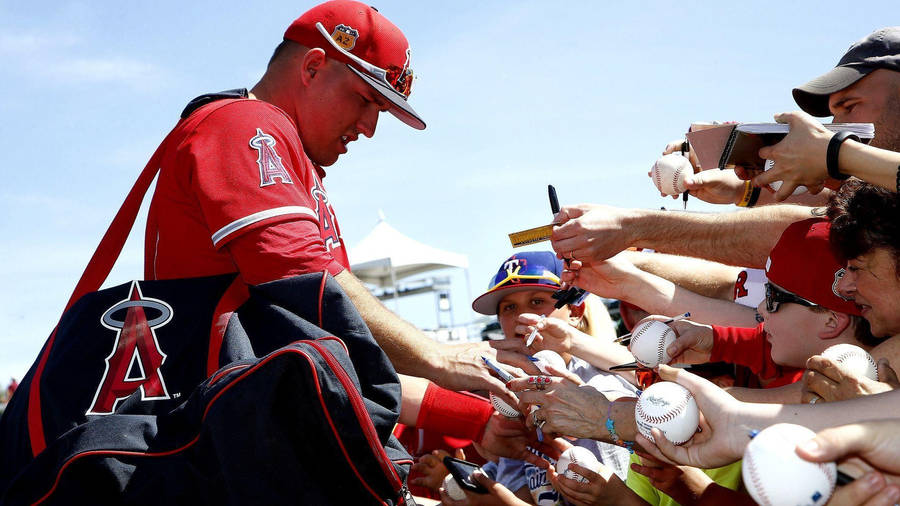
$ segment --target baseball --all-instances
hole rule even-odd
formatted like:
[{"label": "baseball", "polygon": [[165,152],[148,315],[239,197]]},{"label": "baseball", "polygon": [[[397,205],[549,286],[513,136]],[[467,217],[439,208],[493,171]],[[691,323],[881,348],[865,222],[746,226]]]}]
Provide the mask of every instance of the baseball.
[{"label": "baseball", "polygon": [[699,425],[699,411],[695,400],[688,390],[677,383],[664,381],[656,383],[645,389],[639,398],[635,408],[635,419],[640,433],[651,441],[655,442],[650,430],[654,427],[660,429],[668,440],[677,445],[688,441],[696,431]]},{"label": "baseball", "polygon": [[857,346],[850,344],[839,344],[827,348],[821,355],[836,363],[847,372],[856,377],[866,377],[872,380],[877,380],[877,366],[875,361],[871,355],[863,349]]},{"label": "baseball", "polygon": [[683,193],[686,189],[684,181],[685,177],[689,174],[693,174],[693,170],[692,166],[687,158],[679,153],[671,153],[660,158],[655,162],[651,170],[651,176],[657,189],[662,193],[666,195],[677,195]]},{"label": "baseball", "polygon": [[599,470],[600,464],[594,454],[584,447],[574,446],[563,452],[557,461],[556,466],[557,473],[567,478],[586,483],[587,479],[574,471],[569,471],[569,464],[574,463],[587,468],[595,472]]},{"label": "baseball", "polygon": [[496,396],[492,393],[490,393],[490,399],[493,406],[496,411],[509,418],[515,418],[520,417],[521,413],[500,398]]},{"label": "baseball", "polygon": [[563,358],[557,353],[551,350],[543,350],[534,354],[533,358],[538,359],[535,363],[536,367],[544,374],[550,374],[546,369],[545,365],[549,364],[551,366],[555,369],[561,371],[566,371],[566,364]]},{"label": "baseball", "polygon": [[770,426],[757,434],[749,443],[744,451],[742,470],[743,482],[753,499],[763,506],[821,505],[826,503],[830,497],[835,485],[837,472],[835,463],[813,463],[802,459],[795,452],[796,445],[815,436],[814,432],[802,426],[782,423]]},{"label": "baseball", "polygon": [[457,501],[466,499],[466,496],[463,490],[455,480],[452,474],[448,474],[444,479],[442,485],[445,490],[450,497],[452,499]]},{"label": "baseball", "polygon": [[633,330],[630,342],[629,349],[638,363],[649,368],[654,368],[661,364],[666,364],[672,359],[665,350],[676,338],[674,330],[660,321],[651,320],[637,325]]}]

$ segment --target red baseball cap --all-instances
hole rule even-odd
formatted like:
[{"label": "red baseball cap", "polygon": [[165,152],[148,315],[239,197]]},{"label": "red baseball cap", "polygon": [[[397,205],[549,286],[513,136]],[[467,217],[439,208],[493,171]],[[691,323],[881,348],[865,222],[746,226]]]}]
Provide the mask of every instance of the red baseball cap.
[{"label": "red baseball cap", "polygon": [[827,219],[813,218],[791,224],[783,233],[775,247],[771,251],[766,263],[766,271],[769,281],[781,288],[813,303],[831,310],[859,316],[860,312],[855,303],[840,296],[836,286],[845,273],[844,265],[833,252],[829,243],[830,223]]},{"label": "red baseball cap", "polygon": [[344,63],[377,91],[391,102],[392,106],[389,111],[400,120],[412,127],[420,130],[425,128],[425,123],[407,102],[412,87],[413,73],[410,67],[410,51],[408,41],[400,30],[373,7],[359,2],[347,0],[332,0],[313,7],[294,21],[285,32],[284,39],[293,41],[310,48],[322,48],[327,56]]}]

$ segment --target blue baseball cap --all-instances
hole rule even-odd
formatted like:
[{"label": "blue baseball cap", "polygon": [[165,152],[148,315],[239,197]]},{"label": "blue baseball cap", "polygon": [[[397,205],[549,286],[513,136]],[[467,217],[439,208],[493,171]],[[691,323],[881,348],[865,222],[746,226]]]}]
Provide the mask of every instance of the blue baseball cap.
[{"label": "blue baseball cap", "polygon": [[492,277],[486,292],[475,299],[472,306],[476,312],[486,315],[496,315],[499,302],[506,295],[512,292],[540,289],[551,291],[559,290],[561,286],[560,276],[563,270],[563,262],[556,257],[555,253],[546,251],[516,253],[502,263],[496,275]]}]

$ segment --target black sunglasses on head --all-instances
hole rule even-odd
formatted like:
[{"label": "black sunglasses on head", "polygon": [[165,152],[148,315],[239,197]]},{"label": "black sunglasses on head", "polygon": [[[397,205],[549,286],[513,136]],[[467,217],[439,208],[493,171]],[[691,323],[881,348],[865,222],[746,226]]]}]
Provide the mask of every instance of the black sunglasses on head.
[{"label": "black sunglasses on head", "polygon": [[770,313],[776,313],[781,303],[794,303],[802,305],[806,307],[813,307],[818,305],[789,292],[784,290],[767,281],[765,294],[766,310]]}]

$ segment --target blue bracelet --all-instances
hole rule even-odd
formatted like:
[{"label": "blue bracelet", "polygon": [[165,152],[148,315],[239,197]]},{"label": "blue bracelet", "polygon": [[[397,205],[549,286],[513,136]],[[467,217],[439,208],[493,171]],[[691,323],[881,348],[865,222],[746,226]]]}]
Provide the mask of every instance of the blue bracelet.
[{"label": "blue bracelet", "polygon": [[605,426],[614,444],[624,447],[631,453],[634,454],[634,441],[624,441],[620,438],[615,429],[614,422],[611,417],[611,411],[613,404],[617,401],[611,401],[609,405],[606,419]]}]

